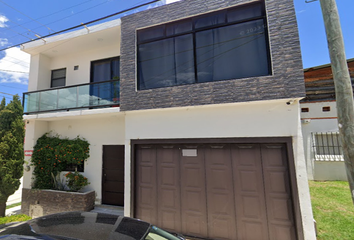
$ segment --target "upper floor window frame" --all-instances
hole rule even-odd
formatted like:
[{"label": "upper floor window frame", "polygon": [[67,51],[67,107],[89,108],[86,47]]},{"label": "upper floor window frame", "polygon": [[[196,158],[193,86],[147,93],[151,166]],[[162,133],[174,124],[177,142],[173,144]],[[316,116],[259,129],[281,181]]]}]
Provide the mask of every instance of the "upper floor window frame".
[{"label": "upper floor window frame", "polygon": [[[139,57],[140,55],[139,46],[164,40],[181,37],[188,35],[193,35],[194,76],[194,83],[199,83],[197,67],[196,52],[196,34],[207,31],[255,21],[259,20],[263,21],[264,36],[266,48],[267,62],[267,67],[268,75],[272,75],[272,68],[269,41],[267,18],[264,1],[258,1],[212,12],[184,19],[137,30],[136,34],[137,36],[137,90],[155,89],[153,88],[141,88],[140,84],[140,74],[141,76],[139,65],[140,64]],[[261,12],[256,16],[247,16],[238,18],[232,20],[232,12],[236,12],[240,13],[243,9],[250,10],[254,9]],[[185,25],[184,29],[176,32],[171,31],[171,26],[181,25]],[[209,24],[200,24],[203,20],[210,18],[215,23]],[[219,79],[224,80],[240,79],[238,78],[232,78],[228,79]],[[185,84],[176,84],[168,87],[176,86]],[[152,36],[148,37],[143,35],[149,35],[149,31]],[[166,86],[156,87],[157,88],[165,87]],[[252,29],[250,29],[251,33]]]},{"label": "upper floor window frame", "polygon": [[[113,57],[97,60],[91,61],[90,68],[90,83],[97,82],[113,80],[119,80],[120,78],[120,56],[115,56],[117,57]],[[95,81],[94,77],[95,71],[95,64],[106,63],[109,62],[109,66],[110,70],[108,79],[103,79],[97,80]],[[114,67],[114,62],[118,62],[118,75],[115,75],[113,71]]]},{"label": "upper floor window frame", "polygon": [[[56,69],[51,71],[51,88],[64,87],[66,84],[66,68],[62,68],[60,69]],[[56,76],[55,77],[56,73],[61,73],[59,72],[64,72],[64,76]],[[61,81],[59,80],[63,80],[63,83],[59,84],[60,85],[53,83],[56,82]]]}]

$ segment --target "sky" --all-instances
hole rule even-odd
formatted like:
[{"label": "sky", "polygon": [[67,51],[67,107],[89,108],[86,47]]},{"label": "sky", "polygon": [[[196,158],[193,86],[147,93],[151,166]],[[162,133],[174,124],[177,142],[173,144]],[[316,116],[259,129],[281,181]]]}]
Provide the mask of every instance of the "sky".
[{"label": "sky", "polygon": [[[6,49],[6,48],[58,31],[87,22],[145,3],[152,1],[150,0],[64,0],[59,1],[53,0],[0,0],[0,100],[5,96],[7,103],[11,100],[13,94],[19,94],[20,98],[23,92],[27,92],[29,64],[30,56],[22,51],[17,47]],[[304,68],[312,67],[330,63],[324,24],[319,0],[307,4],[305,0],[294,0],[295,9],[297,18],[303,64]],[[340,17],[346,52],[347,59],[354,58],[354,18],[352,17],[354,6],[354,0],[336,0]],[[170,3],[179,0],[163,0],[140,9],[125,13],[128,14],[143,10],[147,8],[157,7],[163,4]],[[122,15],[107,19],[112,20],[121,17]]]}]

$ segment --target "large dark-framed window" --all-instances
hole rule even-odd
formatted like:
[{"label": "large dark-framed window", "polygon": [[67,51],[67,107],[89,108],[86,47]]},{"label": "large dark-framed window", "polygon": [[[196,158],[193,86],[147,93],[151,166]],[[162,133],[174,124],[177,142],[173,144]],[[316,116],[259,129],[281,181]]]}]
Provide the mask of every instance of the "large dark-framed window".
[{"label": "large dark-framed window", "polygon": [[104,59],[93,61],[91,63],[91,83],[103,82],[111,80],[115,80],[117,81],[93,85],[90,86],[91,99],[90,100],[92,105],[98,104],[98,102],[104,100],[109,101],[113,100],[115,102],[119,102],[120,98],[120,57],[113,57],[111,58]]},{"label": "large dark-framed window", "polygon": [[111,80],[118,80],[120,75],[120,57],[114,57],[110,58],[93,61],[91,63],[91,82],[99,82]]},{"label": "large dark-framed window", "polygon": [[215,81],[237,79],[250,77],[271,75],[271,65],[265,8],[263,1],[222,10],[148,28],[137,30],[137,72],[138,78],[137,89],[141,90]]},{"label": "large dark-framed window", "polygon": [[66,68],[64,68],[60,69],[52,70],[51,77],[51,88],[60,87],[61,87],[65,86],[66,82]]}]

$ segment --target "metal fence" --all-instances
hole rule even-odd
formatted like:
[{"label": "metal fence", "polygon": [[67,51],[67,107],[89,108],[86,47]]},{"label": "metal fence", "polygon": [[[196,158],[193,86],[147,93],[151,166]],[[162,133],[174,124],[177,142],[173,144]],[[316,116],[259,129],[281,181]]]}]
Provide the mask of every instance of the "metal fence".
[{"label": "metal fence", "polygon": [[343,154],[339,136],[339,132],[313,132],[312,135],[312,146],[314,155],[314,159],[318,161],[343,161]]}]

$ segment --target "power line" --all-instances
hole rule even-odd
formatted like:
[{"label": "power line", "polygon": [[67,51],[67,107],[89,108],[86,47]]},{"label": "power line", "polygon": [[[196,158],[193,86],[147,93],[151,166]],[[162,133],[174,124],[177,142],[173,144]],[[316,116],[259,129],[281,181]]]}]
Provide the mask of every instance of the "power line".
[{"label": "power line", "polygon": [[[162,0],[154,0],[147,3],[142,4],[137,6],[120,11],[106,16],[101,18],[97,19],[78,25],[62,30],[40,37],[43,38],[44,38],[56,35],[62,33],[82,27],[83,25],[87,25],[104,20],[120,14],[134,10],[141,7],[146,6],[153,3],[161,1]],[[24,42],[17,44],[4,48],[0,49],[0,51],[3,51],[11,48],[21,46],[19,45],[26,44],[37,40],[39,39],[34,39],[36,40],[29,40],[31,41]]]},{"label": "power line", "polygon": [[27,74],[30,72],[26,72],[18,71],[10,70],[0,69],[0,72],[8,72],[19,73],[23,73]]},{"label": "power line", "polygon": [[16,11],[30,19],[36,22],[44,27],[46,27],[49,31],[53,31],[53,30],[49,28],[50,27],[44,25],[31,17],[20,11],[8,4],[1,0],[0,1],[0,2],[12,9]]},{"label": "power line", "polygon": [[[14,89],[27,90],[26,86],[25,88],[23,88],[10,86],[6,86],[2,83],[0,83],[1,87],[12,88]],[[19,82],[18,84],[20,84]]]},{"label": "power line", "polygon": [[[63,20],[71,17],[78,14],[78,13],[75,14],[73,14],[66,17],[64,17],[58,20],[48,23],[46,24],[52,24]],[[63,10],[52,13],[40,18],[37,18],[37,20],[43,18],[47,17],[48,16],[52,16],[52,15],[60,12],[71,8],[70,6],[69,8],[63,9]],[[107,0],[106,2],[99,4],[87,9],[83,10],[79,12],[80,13],[93,8],[106,3],[111,0]],[[33,22],[34,21],[30,21],[17,26],[21,26],[28,23]],[[17,33],[32,40],[36,40],[38,39],[33,39],[23,35],[19,33]],[[74,7],[78,6],[82,4],[84,4],[82,3],[80,4],[78,4],[71,7]],[[33,28],[34,31],[39,28],[41,27],[35,27],[37,28]],[[12,36],[8,38],[10,39],[15,37],[17,36]],[[85,2],[84,3],[86,3],[94,0],[90,0]],[[11,28],[8,29],[11,30]],[[38,33],[37,35],[39,35]]]},{"label": "power line", "polygon": [[26,22],[22,24],[19,25],[22,25],[33,22],[33,21],[45,18],[49,16],[51,16],[60,12],[62,12],[71,8],[73,8],[84,4],[91,1],[95,1],[93,0],[89,0],[75,5],[73,5],[64,9],[62,9],[60,10],[49,14],[35,19],[31,21]]},{"label": "power line", "polygon": [[11,95],[9,96],[14,96],[16,95],[8,93],[2,92],[0,92],[0,94]]}]

